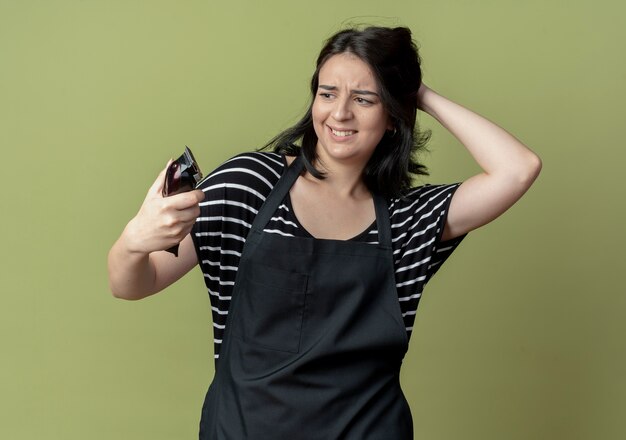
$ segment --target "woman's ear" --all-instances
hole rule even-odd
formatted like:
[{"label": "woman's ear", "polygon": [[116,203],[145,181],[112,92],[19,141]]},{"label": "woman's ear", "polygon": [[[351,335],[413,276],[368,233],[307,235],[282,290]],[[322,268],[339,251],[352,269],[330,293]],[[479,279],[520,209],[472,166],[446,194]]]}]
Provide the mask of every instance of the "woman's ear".
[{"label": "woman's ear", "polygon": [[394,119],[388,116],[387,119],[388,119],[387,124],[387,128],[386,126],[387,131],[394,132],[396,131],[396,128]]}]

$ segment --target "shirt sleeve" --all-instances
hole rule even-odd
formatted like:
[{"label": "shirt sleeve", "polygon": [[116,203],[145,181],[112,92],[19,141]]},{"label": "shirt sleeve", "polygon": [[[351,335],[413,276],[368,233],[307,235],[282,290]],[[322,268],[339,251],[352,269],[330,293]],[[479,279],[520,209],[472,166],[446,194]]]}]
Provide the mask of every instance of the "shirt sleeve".
[{"label": "shirt sleeve", "polygon": [[437,204],[438,215],[437,219],[436,236],[432,250],[430,254],[431,259],[428,266],[426,282],[433,276],[464,239],[467,234],[462,235],[445,241],[441,240],[447,219],[450,205],[453,195],[460,185],[460,183],[450,185],[440,186],[441,191],[438,194],[437,198],[442,201],[441,205]]},{"label": "shirt sleeve", "polygon": [[446,241],[441,240],[446,221],[451,200],[460,183],[441,185],[426,185],[416,188],[404,198],[395,201],[391,209],[392,229],[392,235],[394,239],[394,257],[395,261],[397,288],[404,288],[407,297],[421,294],[423,288],[462,241],[465,235]]}]

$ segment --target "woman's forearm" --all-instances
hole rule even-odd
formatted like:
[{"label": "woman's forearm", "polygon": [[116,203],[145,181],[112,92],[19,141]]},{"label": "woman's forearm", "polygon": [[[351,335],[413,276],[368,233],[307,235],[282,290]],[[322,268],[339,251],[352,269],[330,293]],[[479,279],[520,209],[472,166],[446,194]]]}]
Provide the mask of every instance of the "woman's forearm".
[{"label": "woman's forearm", "polygon": [[150,260],[149,254],[129,250],[126,244],[125,232],[112,247],[108,255],[108,269],[110,290],[115,297],[130,300],[134,300],[143,298],[153,293],[156,276],[155,268]]}]

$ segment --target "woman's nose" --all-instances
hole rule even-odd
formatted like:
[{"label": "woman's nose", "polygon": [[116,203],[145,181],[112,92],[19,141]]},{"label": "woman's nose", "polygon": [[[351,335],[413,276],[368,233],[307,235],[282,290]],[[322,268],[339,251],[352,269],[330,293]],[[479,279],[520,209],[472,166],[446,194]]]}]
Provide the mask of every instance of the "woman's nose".
[{"label": "woman's nose", "polygon": [[338,121],[345,120],[352,118],[352,112],[350,106],[350,101],[347,99],[337,99],[332,113],[334,119]]}]

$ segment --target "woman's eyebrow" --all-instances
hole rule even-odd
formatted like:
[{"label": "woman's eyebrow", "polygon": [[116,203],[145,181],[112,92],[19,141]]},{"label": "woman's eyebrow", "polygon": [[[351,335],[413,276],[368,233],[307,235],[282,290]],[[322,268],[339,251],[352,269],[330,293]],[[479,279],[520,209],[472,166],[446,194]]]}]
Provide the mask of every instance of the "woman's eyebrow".
[{"label": "woman's eyebrow", "polygon": [[[379,96],[377,93],[367,90],[362,90],[354,89],[350,92],[354,94],[366,95],[370,95]],[[335,86],[325,85],[319,84],[318,88],[330,91],[336,91],[337,87]]]}]

